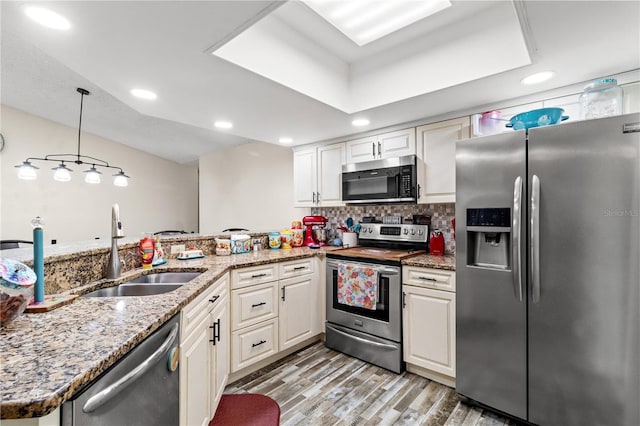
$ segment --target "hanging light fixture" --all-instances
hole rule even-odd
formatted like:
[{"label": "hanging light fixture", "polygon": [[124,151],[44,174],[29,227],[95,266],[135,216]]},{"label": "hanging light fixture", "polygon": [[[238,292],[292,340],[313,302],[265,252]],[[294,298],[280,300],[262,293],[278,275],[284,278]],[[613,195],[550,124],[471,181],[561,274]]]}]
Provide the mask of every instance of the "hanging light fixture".
[{"label": "hanging light fixture", "polygon": [[54,180],[62,182],[66,182],[71,180],[71,170],[64,163],[74,163],[80,165],[86,164],[91,166],[89,169],[84,171],[85,175],[85,182],[93,184],[97,184],[101,182],[101,173],[96,167],[103,168],[107,168],[119,170],[115,175],[114,186],[124,187],[128,186],[128,181],[129,177],[124,172],[122,168],[110,165],[108,162],[97,158],[80,154],[81,140],[81,133],[83,102],[84,96],[91,93],[84,88],[77,88],[77,92],[81,94],[79,126],[78,133],[77,154],[53,154],[47,155],[43,158],[31,157],[27,158],[22,164],[14,166],[18,169],[18,178],[26,180],[34,180],[38,177],[36,172],[39,168],[31,163],[32,160],[43,161],[51,161],[59,163],[59,165],[51,169],[55,171],[54,176]]}]

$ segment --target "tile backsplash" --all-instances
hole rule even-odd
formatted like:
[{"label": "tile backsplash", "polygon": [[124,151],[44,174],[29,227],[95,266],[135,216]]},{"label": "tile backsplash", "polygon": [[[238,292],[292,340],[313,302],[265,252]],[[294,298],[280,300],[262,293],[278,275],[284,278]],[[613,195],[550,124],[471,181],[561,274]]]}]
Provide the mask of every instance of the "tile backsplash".
[{"label": "tile backsplash", "polygon": [[430,229],[440,229],[443,233],[445,240],[445,251],[451,254],[455,254],[455,243],[451,221],[455,216],[455,203],[446,203],[444,204],[404,204],[382,205],[356,206],[328,207],[315,207],[311,209],[311,215],[323,215],[329,219],[328,227],[332,228],[336,228],[340,226],[346,226],[346,219],[351,217],[355,223],[361,223],[364,217],[371,216],[375,216],[377,220],[382,220],[383,216],[389,216],[398,215],[402,217],[404,223],[406,219],[411,219],[414,214],[422,214],[431,216],[431,225]]}]

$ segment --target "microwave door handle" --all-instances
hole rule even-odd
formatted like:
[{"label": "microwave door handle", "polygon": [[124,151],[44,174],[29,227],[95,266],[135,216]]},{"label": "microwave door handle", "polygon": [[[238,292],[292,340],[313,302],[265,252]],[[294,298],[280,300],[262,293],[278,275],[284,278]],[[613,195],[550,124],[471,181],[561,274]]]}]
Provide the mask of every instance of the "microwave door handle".
[{"label": "microwave door handle", "polygon": [[399,175],[397,174],[396,173],[394,180],[395,178],[396,196],[396,197],[400,197],[401,196],[401,192]]}]

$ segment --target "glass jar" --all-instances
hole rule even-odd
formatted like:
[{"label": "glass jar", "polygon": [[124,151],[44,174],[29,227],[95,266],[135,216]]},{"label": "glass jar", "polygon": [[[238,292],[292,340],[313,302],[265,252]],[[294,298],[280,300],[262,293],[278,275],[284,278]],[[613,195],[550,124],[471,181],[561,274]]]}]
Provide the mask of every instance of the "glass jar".
[{"label": "glass jar", "polygon": [[581,119],[588,119],[618,115],[622,114],[623,104],[623,89],[617,85],[617,80],[614,78],[602,78],[594,81],[586,86],[579,98],[581,114]]}]

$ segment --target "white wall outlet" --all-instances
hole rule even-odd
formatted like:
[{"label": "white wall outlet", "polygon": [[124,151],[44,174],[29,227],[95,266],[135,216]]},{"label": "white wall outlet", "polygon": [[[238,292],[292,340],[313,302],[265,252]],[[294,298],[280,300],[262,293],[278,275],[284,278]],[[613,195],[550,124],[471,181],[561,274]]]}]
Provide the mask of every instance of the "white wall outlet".
[{"label": "white wall outlet", "polygon": [[181,245],[171,245],[171,254],[178,254],[181,252],[186,250],[186,246],[183,244]]}]

